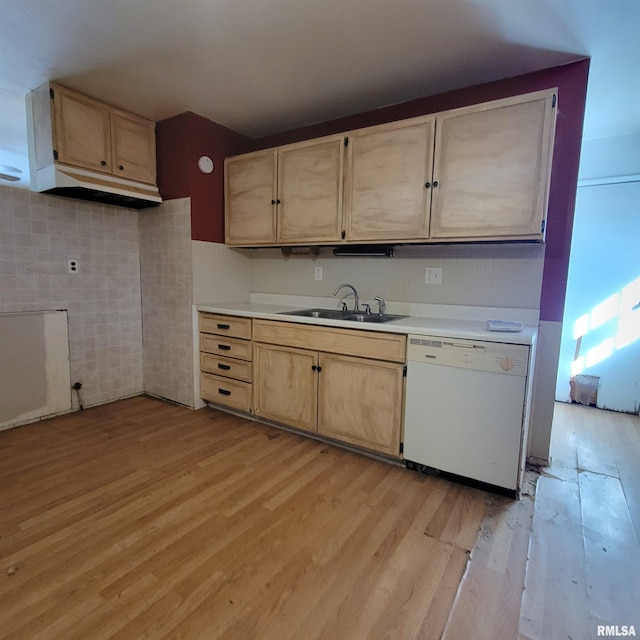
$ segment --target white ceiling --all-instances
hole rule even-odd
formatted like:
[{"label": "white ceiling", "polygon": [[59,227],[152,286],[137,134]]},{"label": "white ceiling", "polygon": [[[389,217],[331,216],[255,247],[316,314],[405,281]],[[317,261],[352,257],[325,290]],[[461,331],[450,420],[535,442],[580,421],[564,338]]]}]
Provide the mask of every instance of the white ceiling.
[{"label": "white ceiling", "polygon": [[640,0],[182,0],[0,0],[0,164],[22,168],[27,183],[25,94],[50,79],[157,121],[189,109],[252,138],[291,128],[589,57],[591,62],[584,138],[606,137],[640,132]]}]

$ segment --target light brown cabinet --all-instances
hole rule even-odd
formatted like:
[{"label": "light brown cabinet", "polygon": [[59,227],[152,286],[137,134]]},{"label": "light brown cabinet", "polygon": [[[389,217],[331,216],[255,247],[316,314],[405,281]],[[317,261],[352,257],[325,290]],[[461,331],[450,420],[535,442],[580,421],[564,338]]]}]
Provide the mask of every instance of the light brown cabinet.
[{"label": "light brown cabinet", "polygon": [[316,242],[337,242],[341,238],[343,138],[334,136],[225,159],[225,244],[238,246],[287,245]]},{"label": "light brown cabinet", "polygon": [[[547,90],[407,120],[348,132],[332,141],[321,139],[260,152],[264,158],[270,153],[270,178],[264,179],[259,206],[256,198],[252,206],[235,205],[251,195],[258,184],[248,173],[239,189],[233,185],[233,165],[251,161],[252,154],[226,160],[232,174],[227,185],[227,243],[242,246],[300,244],[410,242],[465,242],[493,240],[542,240],[544,235],[556,113],[554,90]],[[261,231],[252,238],[234,229],[239,226]],[[342,162],[340,139],[346,139],[346,160]],[[334,205],[344,183],[343,203]],[[273,189],[267,192],[267,182]]]},{"label": "light brown cabinet", "polygon": [[399,456],[399,448],[402,418],[403,390],[403,365],[395,363],[330,354],[320,354],[319,361],[320,370],[318,392],[318,434],[393,456]]},{"label": "light brown cabinet", "polygon": [[349,133],[345,180],[345,229],[347,242],[359,242],[415,240],[428,238],[429,233],[429,214],[431,199],[431,190],[428,185],[431,180],[432,171],[435,116],[421,119],[370,128]]},{"label": "light brown cabinet", "polygon": [[549,91],[453,111],[437,116],[430,238],[435,239],[491,239],[504,237],[535,239],[543,237],[546,214],[554,123],[554,97]]},{"label": "light brown cabinet", "polygon": [[156,181],[156,163],[155,124],[143,118],[115,108],[109,105],[54,83],[47,83],[32,93],[33,104],[36,170],[54,163],[97,172],[137,182],[154,185]]},{"label": "light brown cabinet", "polygon": [[239,410],[249,412],[252,405],[252,366],[251,319],[201,312],[199,316],[200,346],[200,394],[203,399]]},{"label": "light brown cabinet", "polygon": [[317,432],[317,376],[318,354],[311,351],[280,346],[255,343],[254,349],[255,380],[254,391],[254,413],[258,416],[311,432]]},{"label": "light brown cabinet", "polygon": [[406,338],[402,335],[257,320],[254,324],[254,412],[258,416],[394,457],[399,457],[403,399],[403,378]]}]

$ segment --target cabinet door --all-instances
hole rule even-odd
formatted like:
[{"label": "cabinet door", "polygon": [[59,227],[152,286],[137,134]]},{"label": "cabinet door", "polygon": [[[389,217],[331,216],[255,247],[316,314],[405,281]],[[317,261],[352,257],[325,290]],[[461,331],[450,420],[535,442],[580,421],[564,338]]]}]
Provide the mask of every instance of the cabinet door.
[{"label": "cabinet door", "polygon": [[52,85],[54,95],[52,107],[54,111],[54,156],[57,162],[111,174],[112,168],[109,107],[102,103],[57,85]]},{"label": "cabinet door", "polygon": [[254,413],[259,416],[301,429],[316,432],[317,428],[317,352],[260,344],[254,344]]},{"label": "cabinet door", "polygon": [[276,206],[275,202],[276,184],[276,149],[225,159],[225,231],[226,245],[252,246],[276,243]]},{"label": "cabinet door", "polygon": [[318,400],[318,433],[329,437],[396,457],[400,456],[399,449],[403,400],[403,365],[352,357],[321,354],[319,360],[320,366]]},{"label": "cabinet door", "polygon": [[342,172],[343,142],[344,138],[340,136],[327,140],[308,142],[281,148],[278,152],[278,242],[289,243],[339,241],[342,229]]},{"label": "cabinet door", "polygon": [[351,132],[348,137],[345,197],[346,240],[351,242],[372,241],[416,240],[428,238],[434,130],[435,118],[431,118]]},{"label": "cabinet door", "polygon": [[155,184],[156,176],[155,123],[120,110],[111,109],[111,131],[113,170],[114,175],[123,178],[150,184]]},{"label": "cabinet door", "polygon": [[435,151],[434,179],[439,185],[434,188],[431,220],[431,238],[499,238],[505,236],[532,238],[541,238],[546,211],[555,111],[552,107],[552,94],[539,97],[499,102],[499,106],[489,104],[456,111],[438,117]]}]

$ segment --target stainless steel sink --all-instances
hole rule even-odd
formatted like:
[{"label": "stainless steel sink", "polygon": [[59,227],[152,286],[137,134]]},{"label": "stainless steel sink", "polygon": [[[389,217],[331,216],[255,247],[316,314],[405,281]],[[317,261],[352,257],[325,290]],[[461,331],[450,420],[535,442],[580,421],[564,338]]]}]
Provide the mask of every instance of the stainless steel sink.
[{"label": "stainless steel sink", "polygon": [[376,314],[367,314],[362,312],[346,311],[327,309],[312,308],[294,311],[282,312],[279,314],[302,317],[309,317],[321,319],[333,319],[357,322],[370,323],[382,323],[408,317],[405,315],[398,315],[386,314],[382,315]]}]

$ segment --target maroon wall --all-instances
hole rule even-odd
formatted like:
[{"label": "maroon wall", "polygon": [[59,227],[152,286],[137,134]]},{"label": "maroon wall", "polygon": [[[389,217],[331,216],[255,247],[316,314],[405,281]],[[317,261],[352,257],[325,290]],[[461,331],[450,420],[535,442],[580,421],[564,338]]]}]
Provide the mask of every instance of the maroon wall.
[{"label": "maroon wall", "polygon": [[571,64],[446,93],[419,99],[393,106],[281,133],[254,141],[252,149],[260,149],[407,118],[554,87],[558,87],[558,108],[547,221],[545,258],[540,308],[541,320],[561,321],[563,313],[575,200],[589,65],[589,60],[585,59]]},{"label": "maroon wall", "polygon": [[[192,239],[224,243],[224,158],[245,151],[248,147],[249,139],[192,112],[186,112],[157,123],[156,130],[158,166],[158,186],[163,199],[172,199],[191,196],[191,217]],[[210,174],[202,174],[197,165],[198,159],[204,155],[208,156],[214,161],[214,171]]]},{"label": "maroon wall", "polygon": [[[587,59],[571,64],[433,96],[289,131],[252,141],[198,115],[188,112],[157,123],[158,152],[158,181],[162,197],[167,199],[188,196],[192,197],[192,239],[224,243],[223,161],[226,156],[350,130],[554,87],[558,87],[558,109],[548,211],[544,270],[540,306],[541,320],[561,321],[563,313],[576,191],[589,64]],[[212,175],[201,174],[196,161],[202,155],[210,155],[216,167]]]}]

